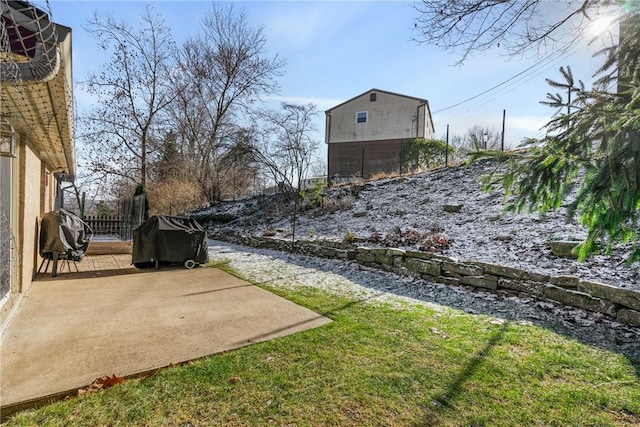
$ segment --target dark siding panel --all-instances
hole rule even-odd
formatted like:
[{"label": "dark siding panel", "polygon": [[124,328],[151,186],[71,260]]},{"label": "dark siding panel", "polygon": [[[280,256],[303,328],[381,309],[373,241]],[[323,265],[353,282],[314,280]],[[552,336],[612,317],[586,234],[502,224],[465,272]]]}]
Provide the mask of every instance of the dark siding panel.
[{"label": "dark siding panel", "polygon": [[374,174],[382,172],[387,173],[400,173],[400,157],[402,148],[407,140],[396,139],[394,140],[369,141],[357,142],[335,143],[328,144],[329,177],[342,177],[359,176],[363,175],[366,178]]}]

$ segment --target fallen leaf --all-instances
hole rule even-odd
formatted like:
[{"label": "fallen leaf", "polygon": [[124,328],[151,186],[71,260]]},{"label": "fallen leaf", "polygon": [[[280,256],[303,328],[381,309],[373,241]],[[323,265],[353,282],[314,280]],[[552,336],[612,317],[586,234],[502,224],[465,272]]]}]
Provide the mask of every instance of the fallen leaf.
[{"label": "fallen leaf", "polygon": [[441,337],[442,338],[447,339],[448,337],[444,332],[434,327],[430,327],[429,330],[433,333]]},{"label": "fallen leaf", "polygon": [[122,377],[119,377],[114,374],[111,376],[106,376],[98,378],[92,382],[88,387],[82,388],[78,390],[78,395],[81,395],[98,391],[105,389],[124,382],[126,380]]}]

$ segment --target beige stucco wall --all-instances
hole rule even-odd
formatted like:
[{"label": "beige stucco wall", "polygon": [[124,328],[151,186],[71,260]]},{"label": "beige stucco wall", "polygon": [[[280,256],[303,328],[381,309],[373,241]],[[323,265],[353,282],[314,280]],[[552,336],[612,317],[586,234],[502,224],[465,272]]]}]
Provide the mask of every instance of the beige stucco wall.
[{"label": "beige stucco wall", "polygon": [[[331,110],[327,116],[327,143],[397,139],[405,139],[419,137],[432,137],[426,118],[426,107],[419,107],[424,104],[421,100],[379,91],[370,91],[350,101]],[[366,111],[368,115],[367,123],[356,123],[356,113]],[[376,92],[376,101],[370,102],[370,96],[372,92]]]},{"label": "beige stucco wall", "polygon": [[21,292],[25,292],[30,286],[39,262],[38,245],[39,222],[44,210],[45,196],[51,184],[45,187],[42,162],[37,154],[29,145],[21,144],[20,157],[19,220],[21,229],[19,239],[21,249],[21,275],[19,279],[21,283]]},{"label": "beige stucco wall", "polygon": [[0,309],[0,324],[4,326],[19,303],[20,299],[29,289],[41,261],[39,254],[39,234],[40,220],[44,214],[54,209],[56,188],[54,175],[47,169],[45,162],[41,160],[39,152],[23,133],[18,139],[17,156],[12,162],[13,173],[12,186],[12,232],[15,237],[14,241],[16,254],[12,259],[16,274],[12,276],[10,297],[4,301]]}]

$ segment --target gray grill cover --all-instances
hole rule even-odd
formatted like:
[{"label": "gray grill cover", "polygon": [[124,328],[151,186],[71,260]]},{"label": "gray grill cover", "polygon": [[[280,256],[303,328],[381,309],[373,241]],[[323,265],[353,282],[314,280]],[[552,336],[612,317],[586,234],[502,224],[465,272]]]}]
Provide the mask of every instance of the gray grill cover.
[{"label": "gray grill cover", "polygon": [[132,263],[137,266],[156,262],[183,263],[188,260],[192,260],[200,264],[208,261],[207,246],[207,235],[205,230],[198,222],[191,218],[159,215],[151,217],[133,231],[133,240]]},{"label": "gray grill cover", "polygon": [[45,259],[53,259],[56,252],[58,254],[58,258],[79,261],[83,258],[87,250],[93,234],[91,228],[81,218],[70,212],[63,209],[59,209],[45,214],[41,222],[40,233],[40,245],[39,243],[40,256]]}]

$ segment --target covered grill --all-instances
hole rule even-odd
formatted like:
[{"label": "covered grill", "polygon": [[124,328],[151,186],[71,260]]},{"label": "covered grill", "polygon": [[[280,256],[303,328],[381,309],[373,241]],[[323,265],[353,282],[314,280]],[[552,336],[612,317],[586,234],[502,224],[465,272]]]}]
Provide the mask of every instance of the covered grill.
[{"label": "covered grill", "polygon": [[204,263],[208,260],[207,247],[207,234],[203,227],[194,219],[185,217],[158,215],[151,217],[133,231],[133,244],[132,263],[139,268],[153,265],[157,268],[159,263],[182,263],[186,268],[191,268],[198,264]]},{"label": "covered grill", "polygon": [[93,234],[91,228],[79,217],[71,212],[67,211],[63,209],[59,209],[45,214],[41,222],[40,231],[39,252],[43,260],[38,271],[41,269],[45,261],[47,261],[45,272],[48,268],[50,261],[53,261],[52,277],[57,275],[57,260],[77,261],[81,261],[86,253]]}]

